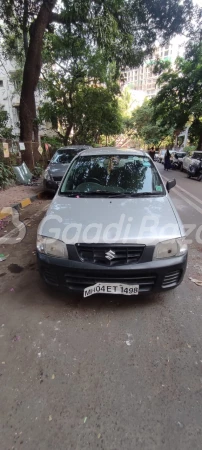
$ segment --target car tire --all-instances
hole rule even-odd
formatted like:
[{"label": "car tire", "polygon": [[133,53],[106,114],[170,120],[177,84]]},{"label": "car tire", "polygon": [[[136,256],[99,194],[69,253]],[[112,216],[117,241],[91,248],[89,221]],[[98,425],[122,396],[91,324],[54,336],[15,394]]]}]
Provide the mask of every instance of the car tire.
[{"label": "car tire", "polygon": [[200,182],[202,179],[202,175],[201,175],[197,178],[197,182],[198,180]]},{"label": "car tire", "polygon": [[190,180],[192,177],[190,173],[189,172],[187,176]]},{"label": "car tire", "polygon": [[183,165],[180,167],[180,171],[183,172],[184,172]]}]

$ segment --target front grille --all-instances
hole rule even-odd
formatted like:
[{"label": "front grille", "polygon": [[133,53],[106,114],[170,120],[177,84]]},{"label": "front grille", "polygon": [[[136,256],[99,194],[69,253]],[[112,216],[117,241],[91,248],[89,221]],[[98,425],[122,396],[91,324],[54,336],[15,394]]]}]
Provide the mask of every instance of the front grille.
[{"label": "front grille", "polygon": [[84,289],[97,283],[115,283],[126,284],[130,285],[135,284],[139,285],[140,289],[140,292],[150,292],[153,288],[157,280],[157,276],[153,273],[148,272],[146,275],[136,274],[133,275],[121,272],[121,274],[112,271],[108,272],[99,272],[93,275],[89,272],[85,271],[77,271],[69,269],[70,270],[61,267],[58,273],[55,272],[53,268],[49,267],[50,268],[44,268],[43,272],[43,276],[46,282],[52,285],[57,286],[66,287],[71,290],[75,290],[83,292]]},{"label": "front grille", "polygon": [[143,245],[135,245],[127,246],[123,245],[115,246],[107,246],[100,244],[101,245],[83,244],[76,244],[77,251],[81,261],[90,263],[110,266],[130,264],[131,263],[137,263],[140,259],[143,253],[145,246]]},{"label": "front grille", "polygon": [[82,291],[87,287],[91,286],[97,283],[116,283],[132,285],[132,284],[136,284],[140,286],[140,292],[147,292],[151,291],[156,281],[156,274],[150,273],[147,275],[139,275],[135,274],[134,276],[121,273],[122,274],[116,273],[109,273],[103,274],[97,273],[99,274],[93,276],[90,274],[83,272],[76,271],[78,272],[69,272],[64,274],[65,282],[66,286],[70,289],[76,289]]},{"label": "front grille", "polygon": [[178,271],[171,272],[164,276],[164,279],[162,284],[162,288],[164,288],[173,287],[177,285],[180,279],[181,273],[181,271],[180,270],[176,270]]},{"label": "front grille", "polygon": [[54,176],[53,179],[54,181],[59,182],[62,180],[62,176]]}]

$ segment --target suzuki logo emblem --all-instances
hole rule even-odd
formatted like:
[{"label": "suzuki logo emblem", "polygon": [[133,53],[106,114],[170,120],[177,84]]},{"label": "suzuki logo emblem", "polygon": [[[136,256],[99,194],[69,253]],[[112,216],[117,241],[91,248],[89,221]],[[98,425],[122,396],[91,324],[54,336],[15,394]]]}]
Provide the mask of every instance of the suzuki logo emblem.
[{"label": "suzuki logo emblem", "polygon": [[109,260],[109,261],[113,260],[116,256],[116,253],[113,251],[111,250],[105,253],[105,258]]}]

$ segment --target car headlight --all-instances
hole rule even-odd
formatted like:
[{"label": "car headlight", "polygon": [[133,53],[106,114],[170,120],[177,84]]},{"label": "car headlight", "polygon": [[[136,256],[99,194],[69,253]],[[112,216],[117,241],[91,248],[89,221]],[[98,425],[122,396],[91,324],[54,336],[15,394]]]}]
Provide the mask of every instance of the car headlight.
[{"label": "car headlight", "polygon": [[52,179],[48,169],[46,169],[44,173],[44,179],[48,181]]},{"label": "car headlight", "polygon": [[59,258],[63,258],[67,259],[68,257],[68,253],[66,244],[64,242],[59,240],[38,235],[37,238],[37,249],[40,253],[45,254],[50,256],[54,256]]},{"label": "car headlight", "polygon": [[169,258],[177,256],[181,256],[187,253],[187,245],[185,241],[185,238],[176,238],[178,239],[173,239],[162,242],[159,242],[156,246],[154,251],[153,260]]}]

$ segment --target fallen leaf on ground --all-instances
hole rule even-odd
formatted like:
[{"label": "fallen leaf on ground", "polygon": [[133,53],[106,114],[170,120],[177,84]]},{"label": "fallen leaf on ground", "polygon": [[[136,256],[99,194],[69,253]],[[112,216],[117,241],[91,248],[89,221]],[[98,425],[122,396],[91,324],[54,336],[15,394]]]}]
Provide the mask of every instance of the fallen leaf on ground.
[{"label": "fallen leaf on ground", "polygon": [[87,417],[85,417],[84,420],[84,425],[86,423],[87,419]]},{"label": "fallen leaf on ground", "polygon": [[53,416],[49,415],[49,421],[52,421],[52,417]]},{"label": "fallen leaf on ground", "polygon": [[191,277],[188,278],[194,283],[199,286],[202,286],[202,280],[198,280]]},{"label": "fallen leaf on ground", "polygon": [[53,374],[51,378],[52,380],[55,379],[55,375]]}]

